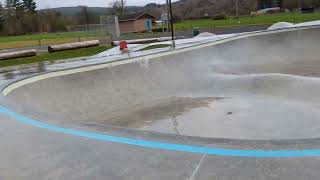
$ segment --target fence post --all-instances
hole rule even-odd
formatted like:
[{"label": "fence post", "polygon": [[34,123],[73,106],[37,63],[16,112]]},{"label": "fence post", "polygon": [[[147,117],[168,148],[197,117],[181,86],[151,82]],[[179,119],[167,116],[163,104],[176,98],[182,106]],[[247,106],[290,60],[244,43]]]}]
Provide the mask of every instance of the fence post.
[{"label": "fence post", "polygon": [[41,46],[41,39],[39,39],[38,42],[38,46]]},{"label": "fence post", "polygon": [[78,38],[78,42],[81,42],[81,37],[79,36]]}]

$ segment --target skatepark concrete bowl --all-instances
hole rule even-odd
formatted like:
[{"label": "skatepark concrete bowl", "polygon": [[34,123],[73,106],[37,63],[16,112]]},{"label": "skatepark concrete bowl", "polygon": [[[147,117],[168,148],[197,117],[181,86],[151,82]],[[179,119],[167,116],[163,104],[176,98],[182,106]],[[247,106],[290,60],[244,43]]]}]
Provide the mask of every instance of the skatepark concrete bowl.
[{"label": "skatepark concrete bowl", "polygon": [[314,26],[242,34],[235,37],[186,48],[108,63],[42,74],[24,79],[11,84],[4,89],[3,93],[18,111],[30,117],[62,126],[72,125],[76,127],[85,126],[99,131],[107,126],[118,127],[177,135],[211,138],[221,138],[259,140],[299,139],[320,138],[320,78],[320,27]]}]

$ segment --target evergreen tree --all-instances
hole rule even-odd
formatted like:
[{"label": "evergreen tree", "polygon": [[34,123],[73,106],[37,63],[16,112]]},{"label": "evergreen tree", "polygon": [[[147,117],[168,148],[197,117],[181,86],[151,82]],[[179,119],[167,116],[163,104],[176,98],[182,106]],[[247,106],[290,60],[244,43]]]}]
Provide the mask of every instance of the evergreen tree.
[{"label": "evergreen tree", "polygon": [[5,8],[8,9],[12,8],[13,0],[5,0]]},{"label": "evergreen tree", "polygon": [[3,4],[0,0],[0,17],[2,17],[4,10]]},{"label": "evergreen tree", "polygon": [[8,9],[13,9],[13,5],[12,7],[13,4],[13,0],[5,0],[4,5],[5,9],[10,10]]},{"label": "evergreen tree", "polygon": [[5,10],[5,14],[6,18],[8,18],[12,16],[14,16],[15,12],[14,8],[13,7],[13,0],[5,0],[5,4],[4,6]]},{"label": "evergreen tree", "polygon": [[22,10],[20,9],[24,6],[23,5],[20,0],[12,0],[12,7],[17,11]]},{"label": "evergreen tree", "polygon": [[4,26],[4,18],[5,12],[2,2],[0,2],[0,31],[2,31]]},{"label": "evergreen tree", "polygon": [[23,0],[22,5],[23,3],[24,11],[31,14],[35,14],[36,12],[36,2],[33,0]]},{"label": "evergreen tree", "polygon": [[15,17],[18,19],[22,17],[24,13],[24,10],[22,2],[19,0],[11,0],[12,4],[12,9],[13,7]]}]

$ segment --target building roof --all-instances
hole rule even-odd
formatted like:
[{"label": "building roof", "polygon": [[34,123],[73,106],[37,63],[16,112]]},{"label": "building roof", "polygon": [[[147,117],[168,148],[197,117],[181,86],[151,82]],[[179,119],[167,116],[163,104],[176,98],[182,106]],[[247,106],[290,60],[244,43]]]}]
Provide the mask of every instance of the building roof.
[{"label": "building roof", "polygon": [[156,18],[156,17],[147,12],[137,12],[133,13],[126,14],[119,16],[119,21],[133,21],[145,15],[152,16],[150,17]]}]

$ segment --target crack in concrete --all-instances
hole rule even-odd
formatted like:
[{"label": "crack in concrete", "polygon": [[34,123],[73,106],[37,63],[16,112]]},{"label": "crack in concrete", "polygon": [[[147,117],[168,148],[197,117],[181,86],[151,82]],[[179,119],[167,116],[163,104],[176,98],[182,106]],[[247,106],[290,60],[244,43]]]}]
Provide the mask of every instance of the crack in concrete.
[{"label": "crack in concrete", "polygon": [[189,178],[186,179],[188,180],[194,180],[198,173],[205,158],[206,158],[207,154],[203,154],[203,155],[200,160],[193,173]]}]

